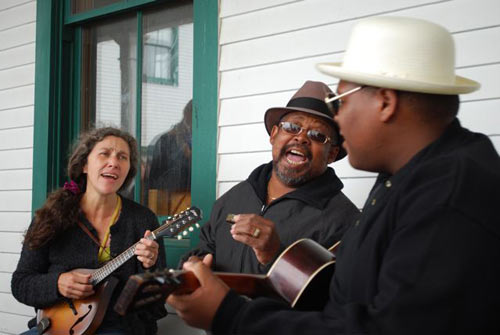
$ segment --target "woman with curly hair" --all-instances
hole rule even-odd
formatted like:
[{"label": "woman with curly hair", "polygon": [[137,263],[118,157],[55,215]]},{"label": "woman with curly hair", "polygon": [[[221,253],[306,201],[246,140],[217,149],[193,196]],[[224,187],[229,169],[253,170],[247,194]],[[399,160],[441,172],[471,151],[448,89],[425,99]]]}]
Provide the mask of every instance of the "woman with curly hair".
[{"label": "woman with curly hair", "polygon": [[[159,226],[153,211],[117,194],[133,180],[137,170],[138,153],[136,140],[129,134],[116,128],[108,127],[91,130],[81,136],[69,160],[67,173],[70,180],[61,188],[49,195],[43,207],[37,210],[31,224],[26,233],[20,259],[16,270],[13,274],[11,283],[13,296],[22,303],[42,310],[66,301],[69,308],[73,308],[72,300],[92,297],[97,289],[92,283],[91,273],[80,269],[96,269],[139,241],[134,252],[136,256],[125,262],[111,275],[118,279],[119,286],[114,290],[103,319],[95,334],[157,334],[156,320],[166,315],[163,302],[122,318],[112,310],[121,286],[130,275],[149,269],[165,267],[165,257],[160,243],[144,238]],[[32,328],[23,334],[37,334],[34,319],[29,324]]]}]

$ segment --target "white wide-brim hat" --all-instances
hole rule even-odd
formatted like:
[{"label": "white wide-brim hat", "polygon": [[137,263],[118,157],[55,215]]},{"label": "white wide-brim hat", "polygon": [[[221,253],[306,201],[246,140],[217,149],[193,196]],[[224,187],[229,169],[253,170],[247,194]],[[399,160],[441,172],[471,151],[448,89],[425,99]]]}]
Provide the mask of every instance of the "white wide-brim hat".
[{"label": "white wide-brim hat", "polygon": [[452,35],[444,28],[431,22],[413,18],[383,16],[364,19],[358,22],[353,29],[342,63],[323,63],[317,64],[317,68],[324,73],[346,81],[372,86],[415,92],[447,95],[469,93],[479,89],[480,84],[475,81],[455,75],[455,49]]}]

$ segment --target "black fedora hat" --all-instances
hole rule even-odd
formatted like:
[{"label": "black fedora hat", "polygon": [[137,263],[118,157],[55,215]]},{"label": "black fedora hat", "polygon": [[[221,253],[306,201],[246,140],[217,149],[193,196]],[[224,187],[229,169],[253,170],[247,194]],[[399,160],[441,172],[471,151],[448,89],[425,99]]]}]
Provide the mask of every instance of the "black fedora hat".
[{"label": "black fedora hat", "polygon": [[302,112],[318,116],[326,120],[333,128],[336,133],[338,140],[337,144],[340,149],[338,154],[335,160],[340,160],[346,156],[346,152],[342,145],[343,139],[339,132],[339,129],[333,118],[333,114],[329,109],[324,100],[328,95],[333,93],[327,85],[321,82],[311,81],[306,81],[303,85],[292,97],[286,107],[274,107],[267,110],[265,114],[264,121],[267,132],[270,134],[273,126],[278,124],[285,115],[292,112]]}]

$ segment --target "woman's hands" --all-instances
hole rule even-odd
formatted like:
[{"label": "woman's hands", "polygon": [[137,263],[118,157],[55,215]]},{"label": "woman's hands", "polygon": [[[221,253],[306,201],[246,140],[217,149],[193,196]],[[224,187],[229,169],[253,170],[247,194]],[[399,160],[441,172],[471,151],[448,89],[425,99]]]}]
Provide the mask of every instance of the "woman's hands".
[{"label": "woman's hands", "polygon": [[67,298],[74,299],[81,299],[89,296],[95,293],[92,285],[90,284],[91,272],[87,270],[81,269],[76,269],[71,271],[60,274],[57,284],[59,293],[63,296]]},{"label": "woman's hands", "polygon": [[[135,251],[135,255],[137,255],[137,259],[141,262],[144,268],[149,268],[153,266],[156,262],[158,257],[159,247],[158,243],[153,240],[145,239],[147,238],[142,238],[137,245]],[[146,237],[151,233],[148,229],[143,236]]]}]

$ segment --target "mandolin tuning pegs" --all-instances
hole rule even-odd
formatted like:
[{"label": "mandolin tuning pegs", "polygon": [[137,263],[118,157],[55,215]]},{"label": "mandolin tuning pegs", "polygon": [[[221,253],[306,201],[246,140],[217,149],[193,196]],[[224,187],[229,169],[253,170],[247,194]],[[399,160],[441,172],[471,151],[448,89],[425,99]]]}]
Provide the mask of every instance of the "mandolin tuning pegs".
[{"label": "mandolin tuning pegs", "polygon": [[188,230],[192,232],[193,230],[194,232],[194,228],[193,227],[189,227]]}]

